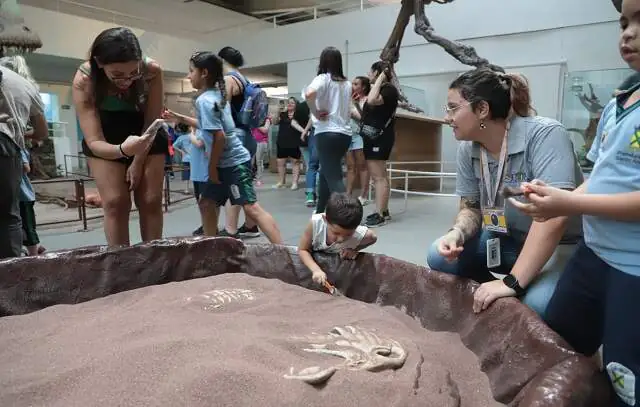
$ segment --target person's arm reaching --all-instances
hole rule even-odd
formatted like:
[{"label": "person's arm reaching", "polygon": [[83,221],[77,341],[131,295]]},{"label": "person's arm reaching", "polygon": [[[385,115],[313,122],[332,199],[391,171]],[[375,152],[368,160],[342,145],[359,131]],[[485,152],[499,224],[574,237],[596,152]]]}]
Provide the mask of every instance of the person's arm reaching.
[{"label": "person's arm reaching", "polygon": [[303,133],[305,132],[305,128],[303,128],[294,118],[291,122],[291,126],[298,131],[298,132]]},{"label": "person's arm reaching", "polygon": [[[144,131],[156,120],[161,118],[164,108],[164,78],[162,69],[158,63],[154,61],[147,61],[148,79],[144,78],[140,80],[148,80],[149,92],[148,92],[146,108],[144,119]],[[146,159],[149,150],[153,144],[149,143],[146,150],[141,153],[135,155],[133,165],[142,164]]]},{"label": "person's arm reaching", "polygon": [[44,114],[42,113],[31,117],[31,121],[33,128],[33,132],[30,138],[35,141],[40,141],[44,140],[48,137],[49,133],[48,124]]},{"label": "person's arm reaching", "polygon": [[380,73],[376,80],[367,97],[367,104],[374,106],[381,105],[385,102],[381,93],[382,86],[384,83],[387,74],[386,73],[386,69],[384,72]]},{"label": "person's arm reaching", "polygon": [[321,285],[325,283],[327,278],[326,274],[318,265],[313,258],[311,253],[312,247],[312,242],[313,226],[311,222],[309,222],[303,233],[298,246],[298,255],[303,264],[311,271],[313,281],[318,284]]}]

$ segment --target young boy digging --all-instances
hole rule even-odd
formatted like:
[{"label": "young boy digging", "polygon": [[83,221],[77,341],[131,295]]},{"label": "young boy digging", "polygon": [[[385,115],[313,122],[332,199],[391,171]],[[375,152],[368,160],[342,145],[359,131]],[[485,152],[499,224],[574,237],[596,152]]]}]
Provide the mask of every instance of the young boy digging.
[{"label": "young boy digging", "polygon": [[359,251],[374,244],[377,240],[375,233],[366,227],[360,225],[363,215],[363,208],[357,198],[353,198],[344,193],[334,193],[330,198],[327,204],[325,213],[313,215],[303,234],[298,247],[298,254],[303,263],[312,273],[312,279],[316,284],[324,285],[327,278],[326,274],[313,259],[311,252],[321,251],[331,253],[339,253],[342,259],[355,259]]}]

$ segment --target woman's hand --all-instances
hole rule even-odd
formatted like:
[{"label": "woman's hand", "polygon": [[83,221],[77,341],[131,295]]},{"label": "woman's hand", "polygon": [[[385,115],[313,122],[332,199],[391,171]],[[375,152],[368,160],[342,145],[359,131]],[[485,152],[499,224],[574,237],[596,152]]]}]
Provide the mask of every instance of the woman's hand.
[{"label": "woman's hand", "polygon": [[155,138],[155,134],[144,134],[146,135],[138,136],[132,135],[127,138],[120,146],[121,150],[126,156],[131,157],[146,152],[154,140]]},{"label": "woman's hand", "polygon": [[304,142],[308,135],[308,131],[306,130],[304,130],[301,134],[301,141],[303,141]]},{"label": "woman's hand", "polygon": [[442,237],[441,237],[438,243],[438,253],[446,259],[446,261],[451,262],[455,261],[463,251],[463,245],[461,233],[458,230],[454,229]]},{"label": "woman's hand", "polygon": [[126,172],[126,181],[129,185],[129,190],[131,191],[135,190],[138,186],[143,173],[144,167],[144,163],[140,160],[134,159],[130,166],[128,168]]},{"label": "woman's hand", "polygon": [[516,294],[515,290],[506,286],[502,280],[496,280],[481,284],[475,292],[474,297],[473,309],[474,313],[479,313],[487,309],[489,305],[499,298],[510,297],[515,296]]},{"label": "woman's hand", "polygon": [[513,198],[509,198],[510,203],[522,212],[530,216],[537,222],[544,222],[550,219],[562,216],[569,216],[572,212],[573,200],[574,194],[570,191],[548,186],[543,181],[535,180],[530,183],[523,183],[521,186],[529,203],[521,202]]}]

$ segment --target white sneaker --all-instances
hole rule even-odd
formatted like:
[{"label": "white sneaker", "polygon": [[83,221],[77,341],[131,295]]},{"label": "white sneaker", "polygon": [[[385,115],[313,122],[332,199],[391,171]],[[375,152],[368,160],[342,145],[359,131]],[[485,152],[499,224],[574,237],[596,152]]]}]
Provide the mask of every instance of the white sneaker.
[{"label": "white sneaker", "polygon": [[298,189],[298,185],[297,183],[293,183],[291,186],[291,190],[295,190],[294,191]]},{"label": "white sneaker", "polygon": [[362,206],[365,206],[371,203],[371,201],[367,199],[360,196],[359,195],[358,199]]},{"label": "white sneaker", "polygon": [[280,189],[286,187],[286,185],[282,183],[278,183],[274,185],[271,187],[274,189]]}]

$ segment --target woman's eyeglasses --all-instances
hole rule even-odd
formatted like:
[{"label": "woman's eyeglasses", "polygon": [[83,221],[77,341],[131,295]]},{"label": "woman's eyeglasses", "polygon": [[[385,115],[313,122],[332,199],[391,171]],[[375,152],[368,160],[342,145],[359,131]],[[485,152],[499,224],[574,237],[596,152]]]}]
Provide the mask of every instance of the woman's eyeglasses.
[{"label": "woman's eyeglasses", "polygon": [[446,115],[450,115],[454,113],[459,109],[463,107],[467,106],[471,104],[472,103],[468,102],[466,103],[453,106],[445,105],[444,107],[444,111]]}]

